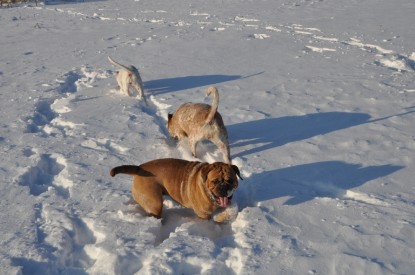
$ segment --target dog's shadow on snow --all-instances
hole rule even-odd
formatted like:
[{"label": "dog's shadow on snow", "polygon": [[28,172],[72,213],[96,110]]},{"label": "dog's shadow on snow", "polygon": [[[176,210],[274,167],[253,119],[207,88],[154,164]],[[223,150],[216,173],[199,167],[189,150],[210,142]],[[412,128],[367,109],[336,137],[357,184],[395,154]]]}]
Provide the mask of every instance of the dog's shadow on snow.
[{"label": "dog's shadow on snow", "polygon": [[249,146],[253,148],[239,150],[239,152],[232,154],[232,158],[241,157],[256,153],[293,142],[302,140],[356,126],[364,124],[372,123],[395,117],[407,115],[415,112],[411,106],[405,112],[379,118],[371,119],[370,115],[363,113],[339,112],[334,112],[316,113],[297,116],[289,116],[277,118],[267,118],[259,120],[240,123],[226,126],[230,137],[229,140],[232,152],[238,151],[237,147]]},{"label": "dog's shadow on snow", "polygon": [[232,158],[241,157],[248,155],[253,154],[289,143],[302,140],[358,125],[369,122],[370,116],[364,113],[332,112],[318,113],[297,116],[289,116],[277,118],[269,118],[253,121],[244,122],[237,124],[226,126],[230,136],[230,143],[233,152],[237,148],[242,146],[259,144],[260,145],[247,150],[232,154]]},{"label": "dog's shadow on snow", "polygon": [[[371,180],[386,176],[403,168],[402,166],[387,165],[364,167],[358,164],[352,164],[339,161],[327,161],[315,163],[305,164],[269,171],[249,177],[246,182],[240,184],[242,198],[238,202],[243,206],[253,205],[258,202],[281,197],[290,197],[284,204],[295,205],[310,200],[316,197],[326,197],[339,198],[352,197],[359,193],[348,192],[351,188],[358,187]],[[370,123],[388,118],[372,119],[368,114],[362,113],[334,112],[308,114],[300,116],[290,116],[278,118],[270,118],[227,126],[230,137],[231,147],[235,152],[238,147],[250,146],[252,148],[232,154],[232,158],[241,157],[257,153],[293,142],[302,140],[363,124]],[[370,197],[363,195],[359,199],[375,202]],[[404,115],[413,111],[409,111],[400,115]]]},{"label": "dog's shadow on snow", "polygon": [[45,0],[44,3],[46,5],[55,5],[72,4],[80,4],[92,2],[103,2],[107,0]]},{"label": "dog's shadow on snow", "polygon": [[363,167],[362,165],[348,163],[340,161],[325,161],[313,163],[304,164],[268,171],[258,174],[252,175],[246,182],[242,182],[240,186],[241,192],[238,202],[242,208],[255,205],[260,202],[278,198],[287,198],[284,205],[296,205],[313,199],[317,197],[323,197],[355,200],[371,204],[385,205],[381,198],[376,198],[360,192],[351,189],[362,185],[368,182],[391,174],[405,167],[402,166],[390,165],[384,165]]},{"label": "dog's shadow on snow", "polygon": [[187,76],[171,78],[161,79],[146,81],[144,84],[145,89],[151,90],[151,94],[158,95],[156,94],[161,94],[195,88],[226,82],[240,79],[249,77],[251,76],[231,75],[203,75]]}]

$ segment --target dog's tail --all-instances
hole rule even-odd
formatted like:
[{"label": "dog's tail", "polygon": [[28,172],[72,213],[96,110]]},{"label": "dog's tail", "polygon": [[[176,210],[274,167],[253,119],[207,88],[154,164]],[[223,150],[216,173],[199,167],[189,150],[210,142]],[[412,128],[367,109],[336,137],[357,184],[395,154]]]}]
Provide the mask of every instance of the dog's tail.
[{"label": "dog's tail", "polygon": [[126,70],[130,72],[131,73],[133,73],[133,69],[127,66],[121,64],[115,61],[109,56],[108,55],[108,60],[114,65],[118,67]]},{"label": "dog's tail", "polygon": [[210,110],[210,111],[205,121],[205,124],[209,124],[213,119],[217,111],[219,103],[219,94],[217,88],[213,86],[210,86],[206,91],[206,96],[212,96],[212,104]]},{"label": "dog's tail", "polygon": [[111,169],[110,174],[113,177],[118,174],[122,173],[123,174],[127,174],[132,176],[137,175],[146,177],[153,176],[155,176],[153,174],[143,169],[139,166],[133,165],[121,165],[123,166],[118,166]]}]

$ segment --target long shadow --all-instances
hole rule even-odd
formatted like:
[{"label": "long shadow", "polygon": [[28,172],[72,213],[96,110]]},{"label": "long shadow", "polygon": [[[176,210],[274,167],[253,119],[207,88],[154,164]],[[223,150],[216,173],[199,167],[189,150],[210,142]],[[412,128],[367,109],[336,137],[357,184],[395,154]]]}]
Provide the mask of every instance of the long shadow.
[{"label": "long shadow", "polygon": [[347,128],[368,122],[370,118],[369,114],[361,113],[335,112],[328,112],[326,113],[317,113],[298,116],[290,116],[278,118],[270,118],[236,124],[227,126],[230,137],[230,142],[232,148],[253,144],[262,144],[258,146],[232,155],[233,158],[240,157],[256,153],[292,142],[307,139],[316,136]]},{"label": "long shadow", "polygon": [[216,84],[229,81],[240,79],[243,77],[239,75],[201,75],[199,76],[190,76],[170,78],[154,80],[147,81],[144,83],[145,89],[149,89],[152,94],[160,94],[195,88],[210,85]]},{"label": "long shadow", "polygon": [[[107,0],[44,0],[44,4],[47,5],[55,5],[72,4],[78,4],[92,2],[102,2]],[[38,2],[40,2],[39,0]]]},{"label": "long shadow", "polygon": [[20,258],[11,258],[12,264],[14,266],[23,267],[19,274],[26,275],[34,275],[57,274],[64,274],[81,275],[85,275],[89,274],[81,268],[77,268],[65,267],[60,268],[54,267],[52,263],[37,261],[32,259]]},{"label": "long shadow", "polygon": [[[402,166],[390,165],[371,166],[365,167],[358,164],[352,164],[340,161],[324,161],[278,169],[252,175],[246,182],[241,184],[240,188],[245,198],[239,201],[242,208],[247,206],[254,205],[259,202],[284,197],[290,197],[284,204],[289,205],[296,205],[313,199],[317,197],[345,198],[347,190],[360,186],[369,181],[389,175],[405,167]],[[368,199],[368,202],[373,201],[373,199]]]}]

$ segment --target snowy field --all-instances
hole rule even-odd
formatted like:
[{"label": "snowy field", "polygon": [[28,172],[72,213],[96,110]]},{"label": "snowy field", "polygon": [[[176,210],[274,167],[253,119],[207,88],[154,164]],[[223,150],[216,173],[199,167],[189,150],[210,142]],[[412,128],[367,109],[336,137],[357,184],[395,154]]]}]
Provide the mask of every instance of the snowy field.
[{"label": "snowy field", "polygon": [[[384,1],[378,0],[266,0],[260,1],[232,0],[226,1],[108,0],[104,1],[64,2],[50,1],[48,5],[22,4],[0,10],[0,274],[372,274],[415,274],[415,269],[415,0]],[[138,164],[164,157],[192,159],[187,145],[179,146],[167,136],[166,115],[187,101],[210,103],[203,91],[212,84],[220,91],[219,109],[229,133],[231,156],[244,178],[234,196],[240,208],[236,219],[226,225],[198,219],[191,211],[166,198],[162,221],[148,216],[131,199],[131,177],[123,175],[110,178],[109,169],[124,164]],[[108,62],[107,57],[138,68],[144,83],[148,105],[116,90],[115,67]],[[212,143],[205,142],[197,149],[205,162],[222,161],[222,155]]]}]

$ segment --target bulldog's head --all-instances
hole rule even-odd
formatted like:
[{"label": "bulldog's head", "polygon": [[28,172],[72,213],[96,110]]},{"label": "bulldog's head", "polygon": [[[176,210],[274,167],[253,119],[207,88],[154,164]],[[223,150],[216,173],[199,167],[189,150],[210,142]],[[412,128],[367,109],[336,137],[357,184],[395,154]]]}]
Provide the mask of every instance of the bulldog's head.
[{"label": "bulldog's head", "polygon": [[234,192],[238,186],[238,182],[237,175],[241,180],[240,172],[237,166],[224,163],[220,162],[216,162],[205,166],[202,170],[202,176],[206,187],[212,200],[218,205],[223,208],[225,208],[228,206]]}]

